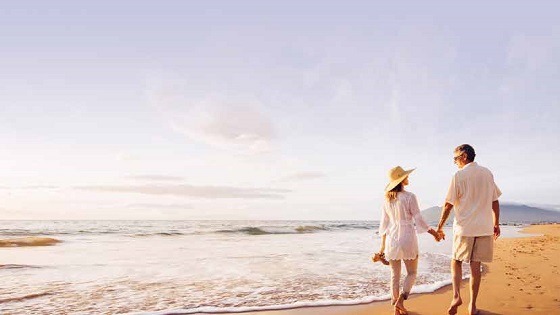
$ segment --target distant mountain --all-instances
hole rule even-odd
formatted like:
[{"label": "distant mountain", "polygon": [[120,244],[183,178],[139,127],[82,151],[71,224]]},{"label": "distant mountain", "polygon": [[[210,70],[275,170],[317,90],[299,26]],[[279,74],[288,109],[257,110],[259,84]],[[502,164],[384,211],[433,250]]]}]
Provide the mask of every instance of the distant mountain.
[{"label": "distant mountain", "polygon": [[[534,207],[523,205],[507,203],[500,204],[500,221],[502,224],[513,223],[529,223],[552,222],[560,222],[560,212]],[[427,222],[434,223],[438,223],[441,213],[441,207],[434,206],[424,210],[421,212],[424,218]],[[452,224],[454,216],[452,211],[447,223],[448,224]]]}]

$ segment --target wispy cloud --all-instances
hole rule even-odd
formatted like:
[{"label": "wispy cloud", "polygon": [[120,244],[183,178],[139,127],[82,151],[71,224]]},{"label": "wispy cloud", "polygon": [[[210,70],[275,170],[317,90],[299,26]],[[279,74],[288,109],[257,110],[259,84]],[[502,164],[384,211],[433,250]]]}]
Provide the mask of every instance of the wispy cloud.
[{"label": "wispy cloud", "polygon": [[75,189],[98,192],[129,193],[134,193],[148,195],[166,195],[182,197],[191,197],[215,199],[229,198],[252,199],[283,199],[290,190],[283,189],[261,188],[246,188],[223,186],[196,186],[184,184],[180,185],[102,185],[80,186],[74,186]]},{"label": "wispy cloud", "polygon": [[51,185],[28,185],[24,186],[0,186],[0,189],[11,190],[54,190],[59,189],[62,187]]},{"label": "wispy cloud", "polygon": [[167,210],[175,210],[192,209],[194,205],[188,204],[170,204],[148,203],[135,203],[133,204],[129,204],[125,206],[126,208],[131,209],[146,209]]},{"label": "wispy cloud", "polygon": [[116,158],[117,161],[122,161],[126,162],[138,160],[138,157],[134,155],[127,152],[122,151],[117,153]]},{"label": "wispy cloud", "polygon": [[515,66],[524,68],[530,71],[536,71],[545,68],[548,62],[554,60],[555,50],[558,46],[556,39],[551,36],[528,36],[521,33],[511,37],[507,52],[506,61],[509,66]]},{"label": "wispy cloud", "polygon": [[275,132],[271,121],[262,109],[262,104],[254,98],[235,95],[212,95],[201,98],[190,96],[185,92],[188,88],[181,89],[163,85],[149,88],[149,94],[150,102],[162,113],[172,129],[186,136],[190,139],[223,149],[233,150],[237,152],[253,154],[272,151],[272,142],[275,137]]},{"label": "wispy cloud", "polygon": [[[511,36],[508,45],[505,50],[505,56],[504,69],[498,87],[501,103],[506,104],[496,117],[501,122],[498,130],[503,133],[500,137],[510,137],[515,134],[518,141],[526,137],[526,141],[530,142],[541,133],[549,135],[557,134],[558,128],[558,117],[560,117],[560,107],[558,101],[560,94],[556,84],[560,79],[559,71],[560,65],[560,38],[558,28],[547,34],[534,35],[518,34]],[[534,145],[544,144],[546,141],[537,141]]]},{"label": "wispy cloud", "polygon": [[327,177],[326,176],[326,174],[319,172],[301,172],[283,177],[276,180],[273,182],[296,182],[310,180]]},{"label": "wispy cloud", "polygon": [[[553,93],[557,91],[554,78],[558,78],[558,72],[557,70],[559,65],[558,56],[560,56],[560,36],[556,35],[552,36],[529,36],[520,34],[511,37],[509,44],[506,50],[506,60],[505,64],[507,71],[504,76],[500,90],[503,94],[511,96],[511,99],[520,102],[520,106],[526,106],[527,96],[542,94],[544,90]],[[538,105],[543,103],[531,99],[530,101]],[[552,101],[550,105],[554,105],[554,98],[550,98]],[[542,104],[548,107],[549,104]]]},{"label": "wispy cloud", "polygon": [[185,179],[182,177],[177,176],[159,175],[132,175],[128,176],[125,176],[126,179],[140,180],[153,181],[182,181]]}]

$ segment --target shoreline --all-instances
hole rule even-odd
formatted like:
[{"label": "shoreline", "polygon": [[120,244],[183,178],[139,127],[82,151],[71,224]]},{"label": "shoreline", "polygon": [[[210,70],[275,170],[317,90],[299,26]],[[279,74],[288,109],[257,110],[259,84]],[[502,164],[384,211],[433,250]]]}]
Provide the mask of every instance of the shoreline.
[{"label": "shoreline", "polygon": [[[514,238],[500,238],[495,244],[494,259],[492,263],[484,264],[482,280],[477,306],[480,310],[480,315],[499,315],[524,313],[529,314],[550,314],[560,311],[560,297],[554,293],[560,291],[560,261],[553,259],[560,256],[560,224],[530,225],[521,229],[520,233],[527,233],[527,236]],[[290,308],[244,311],[234,313],[249,315],[361,315],[393,314],[393,309],[387,299],[359,304],[342,305],[308,306],[295,306]],[[448,284],[432,292],[412,294],[405,304],[410,315],[431,314],[445,314],[451,299],[452,287]],[[468,278],[462,280],[461,289],[461,296],[464,304],[458,309],[458,314],[467,314],[467,307],[469,299]],[[192,314],[231,314],[231,312],[201,312]],[[168,312],[163,314],[181,314],[180,312],[172,313]]]}]

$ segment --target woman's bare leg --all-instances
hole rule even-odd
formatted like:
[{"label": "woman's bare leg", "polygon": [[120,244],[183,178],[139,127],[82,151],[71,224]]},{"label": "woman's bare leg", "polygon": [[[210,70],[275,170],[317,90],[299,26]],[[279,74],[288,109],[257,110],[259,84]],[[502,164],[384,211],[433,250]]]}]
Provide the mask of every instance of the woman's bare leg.
[{"label": "woman's bare leg", "polygon": [[391,268],[391,284],[392,296],[392,300],[395,301],[398,299],[399,295],[400,278],[401,272],[401,260],[389,260]]},{"label": "woman's bare leg", "polygon": [[415,282],[417,274],[418,262],[418,257],[415,258],[417,259],[411,260],[404,260],[405,267],[406,267],[407,274],[404,281],[403,289],[403,293],[404,293],[408,296],[409,292],[410,294],[411,289]]}]

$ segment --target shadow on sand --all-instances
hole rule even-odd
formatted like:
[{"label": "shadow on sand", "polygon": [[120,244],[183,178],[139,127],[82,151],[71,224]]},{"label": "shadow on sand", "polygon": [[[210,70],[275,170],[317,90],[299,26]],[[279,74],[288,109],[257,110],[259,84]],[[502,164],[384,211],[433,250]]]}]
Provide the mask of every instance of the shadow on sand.
[{"label": "shadow on sand", "polygon": [[[487,310],[481,309],[479,309],[479,315],[504,315],[503,313],[499,313],[493,312]],[[415,311],[410,311],[409,309],[408,314],[411,315],[428,315],[423,313]],[[447,312],[443,313],[446,314],[447,314]],[[459,314],[460,314],[460,312],[456,313]]]}]

